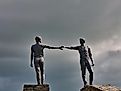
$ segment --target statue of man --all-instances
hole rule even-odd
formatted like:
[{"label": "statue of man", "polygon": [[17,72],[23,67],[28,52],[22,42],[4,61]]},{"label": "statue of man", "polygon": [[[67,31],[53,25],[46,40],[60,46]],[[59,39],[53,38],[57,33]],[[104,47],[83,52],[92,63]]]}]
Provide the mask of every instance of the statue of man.
[{"label": "statue of man", "polygon": [[86,71],[86,67],[90,74],[90,76],[89,79],[90,77],[89,84],[92,85],[93,81],[93,72],[91,68],[91,66],[89,62],[89,57],[92,63],[92,66],[94,66],[93,60],[92,57],[91,49],[87,46],[85,46],[85,40],[82,38],[80,38],[80,45],[79,46],[71,47],[64,47],[68,49],[78,50],[78,51],[80,55],[80,63],[82,74],[82,78],[84,83],[84,87],[87,83],[87,81],[85,79]]},{"label": "statue of man", "polygon": [[34,59],[34,64],[36,75],[37,84],[40,85],[40,73],[41,75],[41,83],[43,86],[44,76],[43,78],[44,70],[44,54],[43,50],[46,48],[51,49],[61,49],[62,51],[62,47],[53,47],[45,45],[42,44],[42,38],[37,36],[38,37],[35,37],[36,44],[32,45],[31,48],[31,59],[30,66],[33,67],[33,57]]}]

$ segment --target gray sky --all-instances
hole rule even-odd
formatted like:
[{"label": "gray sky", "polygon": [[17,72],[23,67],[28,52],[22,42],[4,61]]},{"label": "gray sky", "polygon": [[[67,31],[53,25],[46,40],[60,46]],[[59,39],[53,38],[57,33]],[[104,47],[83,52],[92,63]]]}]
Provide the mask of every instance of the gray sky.
[{"label": "gray sky", "polygon": [[[121,56],[121,42],[120,44],[121,36],[121,0],[0,0],[0,91],[7,91],[9,87],[9,91],[21,91],[22,85],[28,83],[36,83],[34,70],[29,67],[30,55],[30,47],[34,42],[34,37],[39,34],[43,39],[43,43],[54,46],[61,46],[59,45],[72,46],[79,45],[79,40],[78,42],[79,37],[83,37],[87,40],[87,44],[91,46],[95,62],[94,70],[95,78],[94,83],[97,84],[106,84],[106,83],[114,85],[121,87],[121,82],[119,81],[121,73],[121,60],[120,62]],[[77,51],[63,50],[64,51],[58,50],[49,50],[45,49],[45,64],[46,82],[50,84],[52,91],[77,91],[83,86],[81,79],[79,60],[79,55]]]}]

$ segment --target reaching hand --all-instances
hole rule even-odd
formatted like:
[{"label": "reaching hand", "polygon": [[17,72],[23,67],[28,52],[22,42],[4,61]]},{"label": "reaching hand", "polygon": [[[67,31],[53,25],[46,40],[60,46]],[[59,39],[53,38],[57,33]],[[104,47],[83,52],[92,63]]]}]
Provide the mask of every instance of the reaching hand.
[{"label": "reaching hand", "polygon": [[58,48],[61,50],[63,50],[64,46],[62,46]]},{"label": "reaching hand", "polygon": [[91,65],[94,66],[94,64]]},{"label": "reaching hand", "polygon": [[31,62],[30,66],[33,67],[33,64]]}]

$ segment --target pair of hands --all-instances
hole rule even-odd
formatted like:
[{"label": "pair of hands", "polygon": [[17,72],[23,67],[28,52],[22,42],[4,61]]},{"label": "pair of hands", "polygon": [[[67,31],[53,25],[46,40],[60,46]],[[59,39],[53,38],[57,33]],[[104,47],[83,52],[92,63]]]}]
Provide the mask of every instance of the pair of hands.
[{"label": "pair of hands", "polygon": [[91,66],[94,66],[94,64],[93,62]]},{"label": "pair of hands", "polygon": [[64,49],[62,48],[66,48],[64,46],[60,46],[59,49],[62,50]]}]

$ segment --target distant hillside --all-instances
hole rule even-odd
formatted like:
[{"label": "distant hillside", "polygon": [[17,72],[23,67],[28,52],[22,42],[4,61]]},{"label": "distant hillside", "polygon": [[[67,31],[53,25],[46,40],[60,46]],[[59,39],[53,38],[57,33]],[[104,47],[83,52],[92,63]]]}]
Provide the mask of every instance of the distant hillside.
[{"label": "distant hillside", "polygon": [[112,86],[108,84],[109,85],[88,85],[81,89],[80,91],[121,91],[121,89],[118,88],[114,86]]}]

